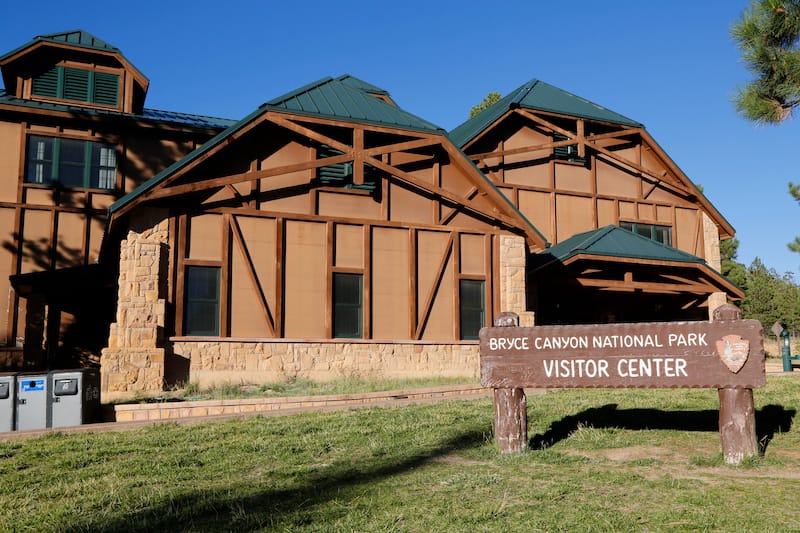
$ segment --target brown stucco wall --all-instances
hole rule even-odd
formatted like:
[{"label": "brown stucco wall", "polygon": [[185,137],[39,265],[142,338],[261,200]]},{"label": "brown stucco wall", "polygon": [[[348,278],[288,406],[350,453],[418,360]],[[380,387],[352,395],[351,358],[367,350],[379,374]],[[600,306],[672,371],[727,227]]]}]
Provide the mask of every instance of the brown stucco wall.
[{"label": "brown stucco wall", "polygon": [[[164,338],[163,331],[167,321],[165,292],[167,284],[164,279],[170,269],[164,267],[163,259],[170,256],[168,249],[170,224],[168,219],[153,212],[155,224],[138,232],[131,231],[120,246],[120,271],[116,322],[111,325],[108,346],[103,350],[101,360],[101,389],[105,401],[134,393],[163,390],[167,384],[170,362],[188,370],[180,381],[205,386],[222,383],[266,383],[301,378],[324,380],[355,376],[371,378],[386,378],[439,376],[477,379],[479,368],[479,347],[477,342],[449,342],[397,340],[386,341],[364,340],[223,338]],[[500,298],[502,310],[518,312],[524,324],[533,324],[533,315],[525,312],[525,265],[527,248],[523,237],[503,235],[500,241]]]}]

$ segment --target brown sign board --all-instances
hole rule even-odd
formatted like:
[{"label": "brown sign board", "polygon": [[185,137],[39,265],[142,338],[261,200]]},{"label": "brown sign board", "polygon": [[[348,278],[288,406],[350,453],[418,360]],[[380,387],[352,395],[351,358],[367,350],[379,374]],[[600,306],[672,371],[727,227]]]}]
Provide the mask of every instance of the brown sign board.
[{"label": "brown sign board", "polygon": [[762,325],[756,320],[707,321],[686,322],[483,328],[480,332],[481,386],[495,388],[584,388],[605,387],[638,388],[761,388],[766,384]]}]

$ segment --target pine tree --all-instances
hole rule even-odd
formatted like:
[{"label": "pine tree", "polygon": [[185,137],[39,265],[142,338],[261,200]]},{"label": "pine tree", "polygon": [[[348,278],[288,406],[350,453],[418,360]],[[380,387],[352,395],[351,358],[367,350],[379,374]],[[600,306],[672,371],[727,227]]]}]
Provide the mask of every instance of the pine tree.
[{"label": "pine tree", "polygon": [[[790,118],[794,109],[800,105],[800,0],[754,0],[750,7],[732,28],[731,33],[742,53],[743,60],[756,79],[739,89],[734,99],[737,110],[744,117],[757,123],[768,124],[778,124]],[[800,203],[800,185],[789,182],[789,194]],[[787,245],[794,252],[800,252],[800,236]]]},{"label": "pine tree", "polygon": [[740,287],[746,290],[747,284],[747,270],[745,265],[736,261],[738,253],[739,241],[736,237],[720,241],[721,273]]},{"label": "pine tree", "polygon": [[785,323],[787,317],[783,316],[779,307],[778,298],[780,291],[777,272],[768,268],[756,257],[747,270],[747,296],[740,307],[747,318],[760,320],[766,332],[777,321]]},{"label": "pine tree", "polygon": [[501,99],[500,93],[496,92],[489,92],[485,98],[478,104],[472,107],[470,111],[469,118],[471,118],[475,116],[485,109],[489,107]]},{"label": "pine tree", "polygon": [[800,102],[800,51],[797,46],[800,39],[800,0],[754,0],[750,7],[732,28],[731,32],[742,53],[742,57],[748,69],[756,78],[739,90],[733,99],[738,112],[746,118],[758,123],[776,124],[788,119]]}]

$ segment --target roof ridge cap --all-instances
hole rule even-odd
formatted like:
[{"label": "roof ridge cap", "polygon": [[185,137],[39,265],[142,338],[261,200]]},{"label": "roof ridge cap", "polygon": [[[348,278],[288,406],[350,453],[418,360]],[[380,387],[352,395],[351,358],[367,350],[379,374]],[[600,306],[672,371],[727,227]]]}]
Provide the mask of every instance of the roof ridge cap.
[{"label": "roof ridge cap", "polygon": [[509,103],[509,108],[515,107],[519,107],[519,103],[527,96],[540,81],[540,80],[534,78],[525,83],[516,90],[517,93],[513,99]]}]

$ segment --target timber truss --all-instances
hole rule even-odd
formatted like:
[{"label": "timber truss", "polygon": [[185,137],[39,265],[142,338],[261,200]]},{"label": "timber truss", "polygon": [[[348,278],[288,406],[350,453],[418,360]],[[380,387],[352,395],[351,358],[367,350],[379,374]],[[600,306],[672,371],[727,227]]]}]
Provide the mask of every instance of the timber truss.
[{"label": "timber truss", "polygon": [[[501,118],[498,123],[514,115],[537,130],[552,134],[558,134],[558,139],[534,145],[506,149],[501,142],[498,149],[480,153],[469,153],[469,157],[497,184],[502,181],[498,175],[498,158],[553,151],[558,148],[577,147],[577,159],[588,160],[591,155],[643,180],[642,200],[647,200],[656,189],[661,188],[693,202],[698,202],[720,225],[720,236],[724,238],[733,235],[733,229],[717,211],[711,203],[707,201],[696,187],[655,141],[643,127],[629,127],[572,117],[568,117],[522,108],[514,108]],[[654,170],[626,156],[614,148],[629,147],[640,141],[645,149],[650,150],[663,166],[661,170]],[[466,152],[472,152],[468,146],[476,146],[483,135],[479,135],[463,148]]]},{"label": "timber truss", "polygon": [[[212,146],[187,157],[177,168],[169,169],[152,180],[138,196],[112,212],[112,218],[119,218],[134,205],[144,202],[161,202],[183,195],[202,194],[217,204],[258,209],[258,197],[270,189],[268,179],[278,176],[307,172],[309,185],[318,168],[347,163],[352,165],[352,185],[356,187],[365,183],[366,166],[372,167],[402,186],[430,199],[441,205],[433,218],[433,226],[447,226],[460,213],[482,220],[493,227],[524,234],[530,246],[543,249],[546,240],[444,134],[434,133],[343,121],[267,109],[255,118],[211,142]],[[239,141],[251,145],[266,131],[269,136],[283,135],[309,148],[309,157],[293,163],[263,167],[263,152],[253,156],[246,170],[231,173],[213,170],[225,166],[205,164],[216,155]],[[441,169],[446,163],[455,167],[455,173],[467,178],[468,187],[444,177]],[[332,148],[335,155],[317,158],[312,151],[321,146]],[[384,215],[388,216],[388,197],[382,197]],[[313,195],[308,215],[316,215]],[[419,169],[431,169],[427,177]]]}]

